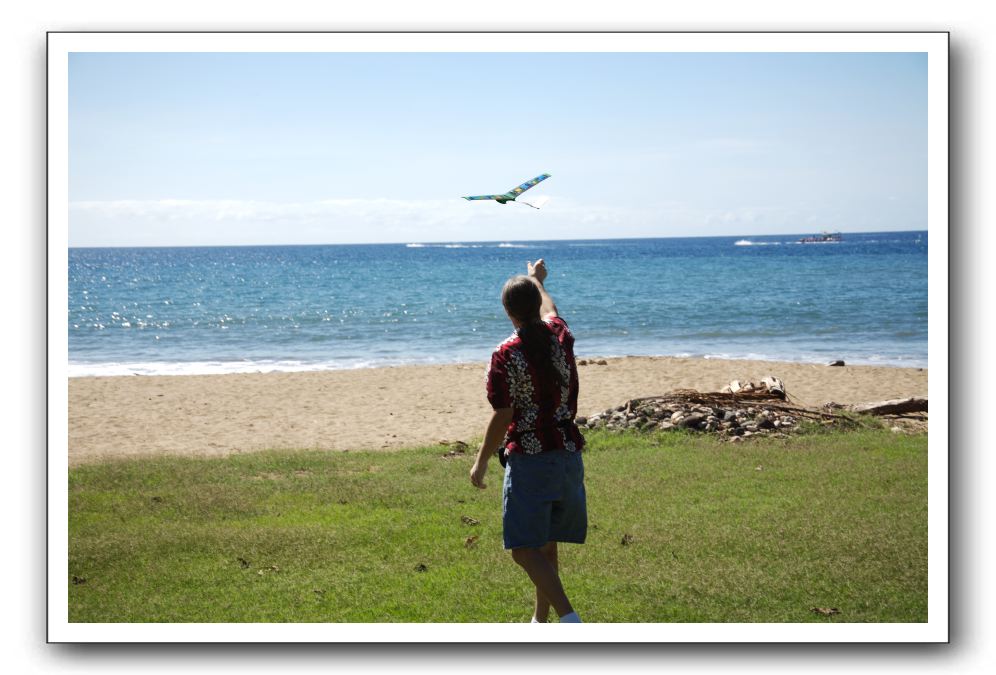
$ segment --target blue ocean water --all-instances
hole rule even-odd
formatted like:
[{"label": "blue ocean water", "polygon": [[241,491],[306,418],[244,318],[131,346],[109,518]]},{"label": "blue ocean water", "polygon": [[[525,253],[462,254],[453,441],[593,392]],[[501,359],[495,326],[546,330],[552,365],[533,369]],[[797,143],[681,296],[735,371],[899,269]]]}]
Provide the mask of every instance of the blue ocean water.
[{"label": "blue ocean water", "polygon": [[311,370],[389,365],[484,361],[511,329],[499,302],[500,287],[510,275],[525,272],[525,261],[544,257],[551,272],[546,285],[575,333],[577,356],[661,355],[784,360],[820,363],[839,358],[849,363],[927,367],[927,232],[847,233],[837,243],[799,244],[800,235],[772,236],[478,243],[176,248],[90,248],[69,250],[69,375],[162,374]]}]

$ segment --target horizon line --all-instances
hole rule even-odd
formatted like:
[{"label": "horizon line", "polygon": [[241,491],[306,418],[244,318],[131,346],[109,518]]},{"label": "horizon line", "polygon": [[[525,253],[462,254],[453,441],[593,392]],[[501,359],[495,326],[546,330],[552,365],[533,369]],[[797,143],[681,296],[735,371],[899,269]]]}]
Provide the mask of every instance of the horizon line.
[{"label": "horizon line", "polygon": [[[410,240],[385,242],[267,243],[254,244],[250,243],[220,244],[159,244],[137,245],[70,245],[67,249],[119,249],[172,248],[247,248],[280,247],[365,246],[390,246],[397,245],[408,246],[413,244],[432,245],[459,244],[478,244],[570,242],[656,240],[661,239],[709,239],[726,238],[803,236],[812,235],[815,231],[808,231],[759,234],[695,235],[678,235],[545,239],[498,239],[478,240],[474,239],[460,240],[451,239],[414,241]],[[929,228],[906,230],[868,230],[856,231],[834,230],[819,230],[819,232],[832,232],[844,235],[891,234],[920,232],[929,233]]]}]

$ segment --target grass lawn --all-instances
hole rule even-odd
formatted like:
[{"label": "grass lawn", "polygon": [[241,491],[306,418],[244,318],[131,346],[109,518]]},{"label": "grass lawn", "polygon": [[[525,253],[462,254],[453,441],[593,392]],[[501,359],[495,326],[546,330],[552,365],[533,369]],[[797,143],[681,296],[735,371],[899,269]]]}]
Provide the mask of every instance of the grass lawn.
[{"label": "grass lawn", "polygon": [[[480,492],[468,483],[472,455],[445,458],[442,446],[393,452],[276,451],[214,459],[174,458],[108,462],[69,470],[69,620],[75,622],[523,622],[531,616],[533,587],[501,545],[501,473],[496,459],[490,464],[488,489]],[[586,622],[922,622],[927,620],[927,438],[867,429],[729,444],[704,435],[589,433],[585,458],[590,530],[586,545],[562,545],[561,568],[566,590]],[[812,607],[839,608],[840,614],[827,617],[811,612]]]}]

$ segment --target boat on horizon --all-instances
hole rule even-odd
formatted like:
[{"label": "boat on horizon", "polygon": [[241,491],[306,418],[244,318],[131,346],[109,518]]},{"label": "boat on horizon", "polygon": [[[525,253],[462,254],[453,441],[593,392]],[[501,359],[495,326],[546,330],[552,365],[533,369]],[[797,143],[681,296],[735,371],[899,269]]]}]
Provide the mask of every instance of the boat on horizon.
[{"label": "boat on horizon", "polygon": [[798,243],[834,243],[842,241],[842,237],[840,232],[829,232],[825,231],[817,235],[803,237],[798,240]]}]

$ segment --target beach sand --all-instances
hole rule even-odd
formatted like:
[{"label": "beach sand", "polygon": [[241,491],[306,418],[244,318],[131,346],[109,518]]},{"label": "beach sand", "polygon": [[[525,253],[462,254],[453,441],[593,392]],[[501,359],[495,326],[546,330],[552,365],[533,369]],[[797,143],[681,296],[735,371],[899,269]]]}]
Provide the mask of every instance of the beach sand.
[{"label": "beach sand", "polygon": [[[217,456],[268,449],[312,449],[335,450],[390,449],[458,440],[468,442],[482,435],[490,412],[484,393],[485,363],[310,372],[172,376],[134,376],[69,378],[69,465],[114,458],[168,455]],[[927,369],[859,366],[834,367],[795,363],[656,357],[607,358],[607,365],[579,366],[581,384],[578,415],[588,415],[622,403],[631,398],[662,394],[681,387],[716,392],[735,379],[756,381],[768,374],[781,378],[792,400],[803,405],[821,405],[826,402],[859,403],[913,396],[927,396]]]}]

